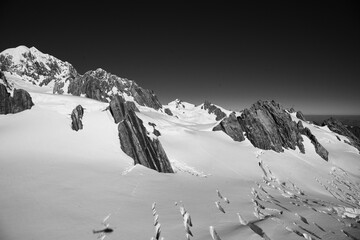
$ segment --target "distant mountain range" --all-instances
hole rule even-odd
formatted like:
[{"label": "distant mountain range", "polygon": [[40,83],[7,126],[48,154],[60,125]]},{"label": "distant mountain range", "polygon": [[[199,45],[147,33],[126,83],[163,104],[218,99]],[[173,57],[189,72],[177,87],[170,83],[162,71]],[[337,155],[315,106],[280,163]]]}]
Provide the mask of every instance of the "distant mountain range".
[{"label": "distant mountain range", "polygon": [[[69,94],[89,98],[103,102],[110,102],[109,108],[115,120],[119,125],[119,135],[122,149],[138,163],[160,171],[172,171],[165,153],[158,154],[163,151],[160,142],[156,140],[156,147],[152,146],[154,140],[149,140],[141,119],[136,116],[135,112],[139,112],[137,105],[151,108],[175,117],[179,117],[171,112],[171,108],[164,108],[153,91],[138,86],[134,81],[119,77],[99,68],[80,75],[70,63],[58,59],[48,54],[43,53],[34,47],[19,46],[15,48],[7,49],[0,53],[1,75],[3,82],[1,99],[4,99],[1,109],[1,113],[13,113],[33,107],[30,96],[24,89],[21,97],[16,91],[14,97],[10,96],[14,84],[7,80],[5,73],[17,76],[23,80],[39,87],[51,87],[53,94]],[[238,142],[248,139],[255,147],[266,150],[272,150],[283,153],[283,149],[294,149],[299,148],[301,152],[305,153],[302,136],[309,137],[317,152],[324,160],[328,160],[328,152],[318,141],[309,129],[302,126],[301,122],[294,122],[290,114],[295,113],[297,118],[305,121],[304,115],[292,109],[286,109],[274,101],[258,101],[250,108],[237,113],[228,111],[207,101],[199,107],[209,114],[215,115],[215,121],[218,121],[218,125],[214,126],[213,131],[222,131]],[[360,141],[358,137],[358,130],[353,128],[347,129],[341,122],[331,119],[324,122],[336,133],[349,137],[349,143],[360,150]],[[176,109],[187,108],[186,104],[178,99],[173,105]],[[134,152],[144,152],[140,156]],[[4,93],[7,88],[10,93]],[[165,170],[161,167],[166,165]],[[118,120],[116,116],[121,116]]]},{"label": "distant mountain range", "polygon": [[97,239],[149,239],[156,229],[153,239],[175,239],[212,239],[357,239],[360,233],[360,188],[359,182],[360,144],[358,128],[343,123],[337,119],[329,118],[314,122],[300,111],[270,100],[259,100],[246,109],[236,112],[227,110],[209,101],[197,105],[178,99],[163,105],[152,90],[142,88],[135,81],[120,77],[99,68],[80,74],[71,64],[31,47],[20,46],[0,52],[0,190],[0,209],[0,239],[91,239],[91,234]]}]

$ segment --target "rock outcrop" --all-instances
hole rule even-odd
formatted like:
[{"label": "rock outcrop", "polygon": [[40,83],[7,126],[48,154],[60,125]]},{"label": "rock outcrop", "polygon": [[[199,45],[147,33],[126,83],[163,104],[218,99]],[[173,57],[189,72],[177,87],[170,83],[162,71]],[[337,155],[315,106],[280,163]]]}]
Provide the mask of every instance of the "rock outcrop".
[{"label": "rock outcrop", "polygon": [[167,115],[172,116],[173,116],[173,114],[169,108],[165,108],[164,111]]},{"label": "rock outcrop", "polygon": [[139,112],[138,108],[136,107],[135,103],[131,102],[128,102],[121,96],[118,95],[114,97],[110,102],[109,108],[112,115],[114,119],[115,123],[118,123],[125,119],[127,114],[130,110],[134,111]]},{"label": "rock outcrop", "polygon": [[304,128],[302,123],[300,120],[297,125],[298,130],[299,128],[300,133],[308,137],[313,145],[314,145],[316,153],[325,160],[328,161],[328,151],[320,144],[315,136],[311,133],[310,129],[306,127]]},{"label": "rock outcrop", "polygon": [[299,119],[300,119],[304,121],[306,121],[305,117],[301,111],[297,111],[296,113],[296,117]]},{"label": "rock outcrop", "polygon": [[259,101],[252,105],[250,109],[245,109],[238,119],[242,128],[246,132],[246,136],[254,146],[266,150],[273,150],[277,152],[282,152],[283,148],[287,149],[289,148],[295,150],[296,146],[301,150],[299,151],[304,152],[304,147],[302,143],[303,140],[297,128],[296,123],[292,121],[291,117],[280,104],[273,101]]},{"label": "rock outcrop", "polygon": [[245,139],[243,133],[245,131],[245,135],[254,146],[266,150],[273,150],[277,152],[283,152],[283,148],[287,149],[289,148],[295,150],[297,146],[301,152],[304,152],[304,147],[302,143],[303,140],[295,122],[292,121],[291,117],[282,106],[273,101],[259,101],[252,105],[250,109],[246,109],[242,112],[241,116],[237,117],[233,114],[223,120],[212,130],[222,130],[236,141],[242,141]]},{"label": "rock outcrop", "polygon": [[222,131],[224,132],[231,137],[234,141],[238,141],[240,142],[245,140],[245,138],[243,134],[243,130],[237,118],[234,113],[231,113],[228,117],[222,120],[218,125],[213,128],[213,131]]},{"label": "rock outcrop", "polygon": [[80,105],[79,105],[72,111],[71,116],[72,122],[71,126],[73,130],[77,131],[83,129],[83,125],[82,120],[84,113],[84,108]]},{"label": "rock outcrop", "polygon": [[348,130],[346,126],[342,124],[339,120],[332,118],[325,120],[322,124],[322,126],[326,126],[332,131],[339,134],[344,136],[348,138],[349,140],[350,145],[351,145],[358,149],[360,154],[360,139],[357,138],[352,132]]},{"label": "rock outcrop", "polygon": [[202,107],[203,109],[208,111],[209,115],[210,114],[212,113],[216,115],[216,121],[218,121],[224,118],[225,116],[226,118],[226,114],[219,108],[215,105],[211,104],[209,101],[205,101]]},{"label": "rock outcrop", "polygon": [[[301,152],[305,154],[305,149],[303,143],[303,139],[301,135],[307,136],[311,141],[315,148],[316,153],[328,162],[328,152],[318,141],[308,128],[304,128],[300,120],[297,125],[291,118],[288,112],[279,104],[273,101],[258,101],[249,108],[251,109],[245,109],[238,118],[233,112],[229,117],[223,119],[218,125],[213,128],[213,131],[223,131],[234,140],[239,142],[244,141],[246,136],[255,147],[266,150],[273,150],[277,152],[283,152],[283,149],[291,149],[295,150],[297,146]],[[295,113],[295,110],[290,111]]]},{"label": "rock outcrop", "polygon": [[18,113],[27,109],[31,109],[31,108],[34,104],[30,95],[28,92],[22,89],[14,89],[13,92],[13,96],[7,91],[7,87],[3,84],[0,83],[0,114]]},{"label": "rock outcrop", "polygon": [[161,136],[161,135],[160,131],[156,129],[156,124],[151,122],[149,122],[148,125],[153,127],[153,132],[152,132],[155,136],[159,137],[157,136]]},{"label": "rock outcrop", "polygon": [[149,137],[141,119],[136,116],[135,112],[130,110],[126,115],[125,119],[119,123],[118,127],[121,149],[129,156],[134,159],[134,164],[140,164],[147,167],[155,170],[159,172],[168,173],[173,173],[173,170],[166,154],[160,142],[157,138],[152,139]]},{"label": "rock outcrop", "polygon": [[121,148],[127,155],[134,159],[134,164],[140,164],[144,166],[155,170],[159,172],[170,173],[174,173],[169,160],[157,136],[160,136],[160,132],[155,129],[155,123],[147,123],[153,127],[153,133],[156,137],[151,138],[144,125],[141,119],[137,117],[136,112],[138,110],[133,102],[128,102],[120,96],[115,96],[111,101],[109,105],[109,109],[115,121],[118,125],[118,132]]}]

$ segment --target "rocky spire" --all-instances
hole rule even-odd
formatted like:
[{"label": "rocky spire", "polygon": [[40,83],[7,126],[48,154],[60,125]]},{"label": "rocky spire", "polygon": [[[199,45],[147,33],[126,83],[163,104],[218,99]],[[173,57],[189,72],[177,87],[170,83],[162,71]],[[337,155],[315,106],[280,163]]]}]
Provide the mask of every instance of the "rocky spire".
[{"label": "rocky spire", "polygon": [[168,173],[174,173],[169,160],[159,140],[156,136],[150,138],[149,134],[144,126],[143,121],[136,115],[135,110],[130,107],[128,107],[124,99],[120,97],[115,97],[110,103],[110,110],[114,118],[115,122],[118,122],[118,132],[121,148],[124,152],[134,160],[134,164],[140,164],[144,166],[155,170],[159,172]]}]

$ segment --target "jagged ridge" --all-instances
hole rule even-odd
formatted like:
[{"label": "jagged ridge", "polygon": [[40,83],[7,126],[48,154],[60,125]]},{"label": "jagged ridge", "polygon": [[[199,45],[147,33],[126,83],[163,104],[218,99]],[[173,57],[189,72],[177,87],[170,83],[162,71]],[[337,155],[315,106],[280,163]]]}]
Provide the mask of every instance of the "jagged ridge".
[{"label": "jagged ridge", "polygon": [[62,61],[48,54],[44,54],[34,47],[29,48],[25,46],[19,46],[19,47],[7,49],[0,53],[0,67],[2,71],[7,71],[18,75],[25,80],[30,82],[35,85],[40,86],[49,86],[53,87],[53,93],[60,94],[71,94],[77,96],[83,96],[105,102],[110,102],[113,97],[117,95],[121,95],[127,100],[137,102],[139,105],[159,109],[163,107],[152,90],[144,89],[137,85],[134,81],[111,74],[100,68],[95,70],[86,72],[84,75],[79,74],[76,70],[70,63]]},{"label": "jagged ridge", "polygon": [[235,141],[244,141],[246,136],[255,147],[266,150],[273,150],[277,152],[283,152],[283,148],[287,149],[289,148],[295,150],[297,146],[303,154],[305,150],[303,143],[303,139],[301,134],[306,135],[311,141],[315,147],[316,151],[324,160],[328,160],[328,152],[317,140],[308,128],[302,127],[302,124],[296,124],[291,118],[288,112],[279,104],[274,101],[258,101],[249,108],[251,109],[245,109],[238,118],[234,113],[230,114],[227,118],[223,119],[218,125],[213,128],[213,131],[223,131]]}]

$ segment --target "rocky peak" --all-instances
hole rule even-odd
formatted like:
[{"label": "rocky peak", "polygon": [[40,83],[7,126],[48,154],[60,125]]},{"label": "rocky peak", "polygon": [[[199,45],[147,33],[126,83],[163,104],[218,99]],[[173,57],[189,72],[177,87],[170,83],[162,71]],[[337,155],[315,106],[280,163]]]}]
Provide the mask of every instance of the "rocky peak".
[{"label": "rocky peak", "polygon": [[161,104],[152,90],[144,89],[131,80],[119,77],[100,68],[87,72],[83,75],[78,74],[75,68],[67,62],[62,61],[48,54],[43,53],[34,47],[29,48],[25,46],[19,46],[19,47],[7,49],[0,53],[0,70],[10,72],[18,75],[23,79],[39,86],[46,86],[51,83],[53,87],[53,93],[58,94],[71,94],[77,96],[83,96],[105,102],[110,102],[114,96],[119,95],[138,103],[139,105],[157,109],[163,108]]},{"label": "rocky peak", "polygon": [[226,115],[220,108],[215,105],[210,103],[209,101],[205,101],[202,107],[201,108],[208,111],[209,114],[213,114],[212,113],[216,115],[216,121],[218,121],[224,118],[225,116],[226,118]]},{"label": "rocky peak", "polygon": [[247,137],[253,145],[262,149],[271,150],[278,152],[282,152],[284,147],[285,148],[295,149],[297,145],[302,152],[304,148],[302,142],[303,140],[297,128],[296,123],[292,121],[291,117],[282,106],[274,101],[258,101],[249,108],[251,109],[245,109],[240,117],[238,118],[241,125],[245,132]]},{"label": "rocky peak", "polygon": [[110,102],[114,96],[120,95],[128,99],[132,99],[140,105],[150,107],[156,109],[163,108],[153,91],[146,89],[144,89],[137,85],[134,81],[119,77],[113,74],[109,73],[104,70],[99,68],[99,69],[93,71],[89,71],[82,75],[78,75],[74,78],[69,79],[69,84],[65,85],[62,81],[57,84],[62,86],[56,88],[57,92],[60,88],[63,92],[78,96],[83,95],[86,97],[105,102]]},{"label": "rocky peak", "polygon": [[104,80],[109,76],[107,75],[111,73],[107,73],[104,69],[100,68],[95,69],[97,70],[87,72],[90,73],[88,74],[96,78]]},{"label": "rocky peak", "polygon": [[236,117],[234,113],[223,119],[218,126],[217,126],[212,130],[222,130],[236,141],[244,141],[244,134],[254,146],[266,150],[273,150],[277,152],[282,152],[283,148],[288,149],[294,149],[299,146],[300,151],[304,153],[304,147],[302,143],[303,140],[297,127],[295,122],[292,121],[291,117],[282,106],[274,101],[262,101],[260,100],[253,104],[249,109],[245,109],[239,117]]}]

